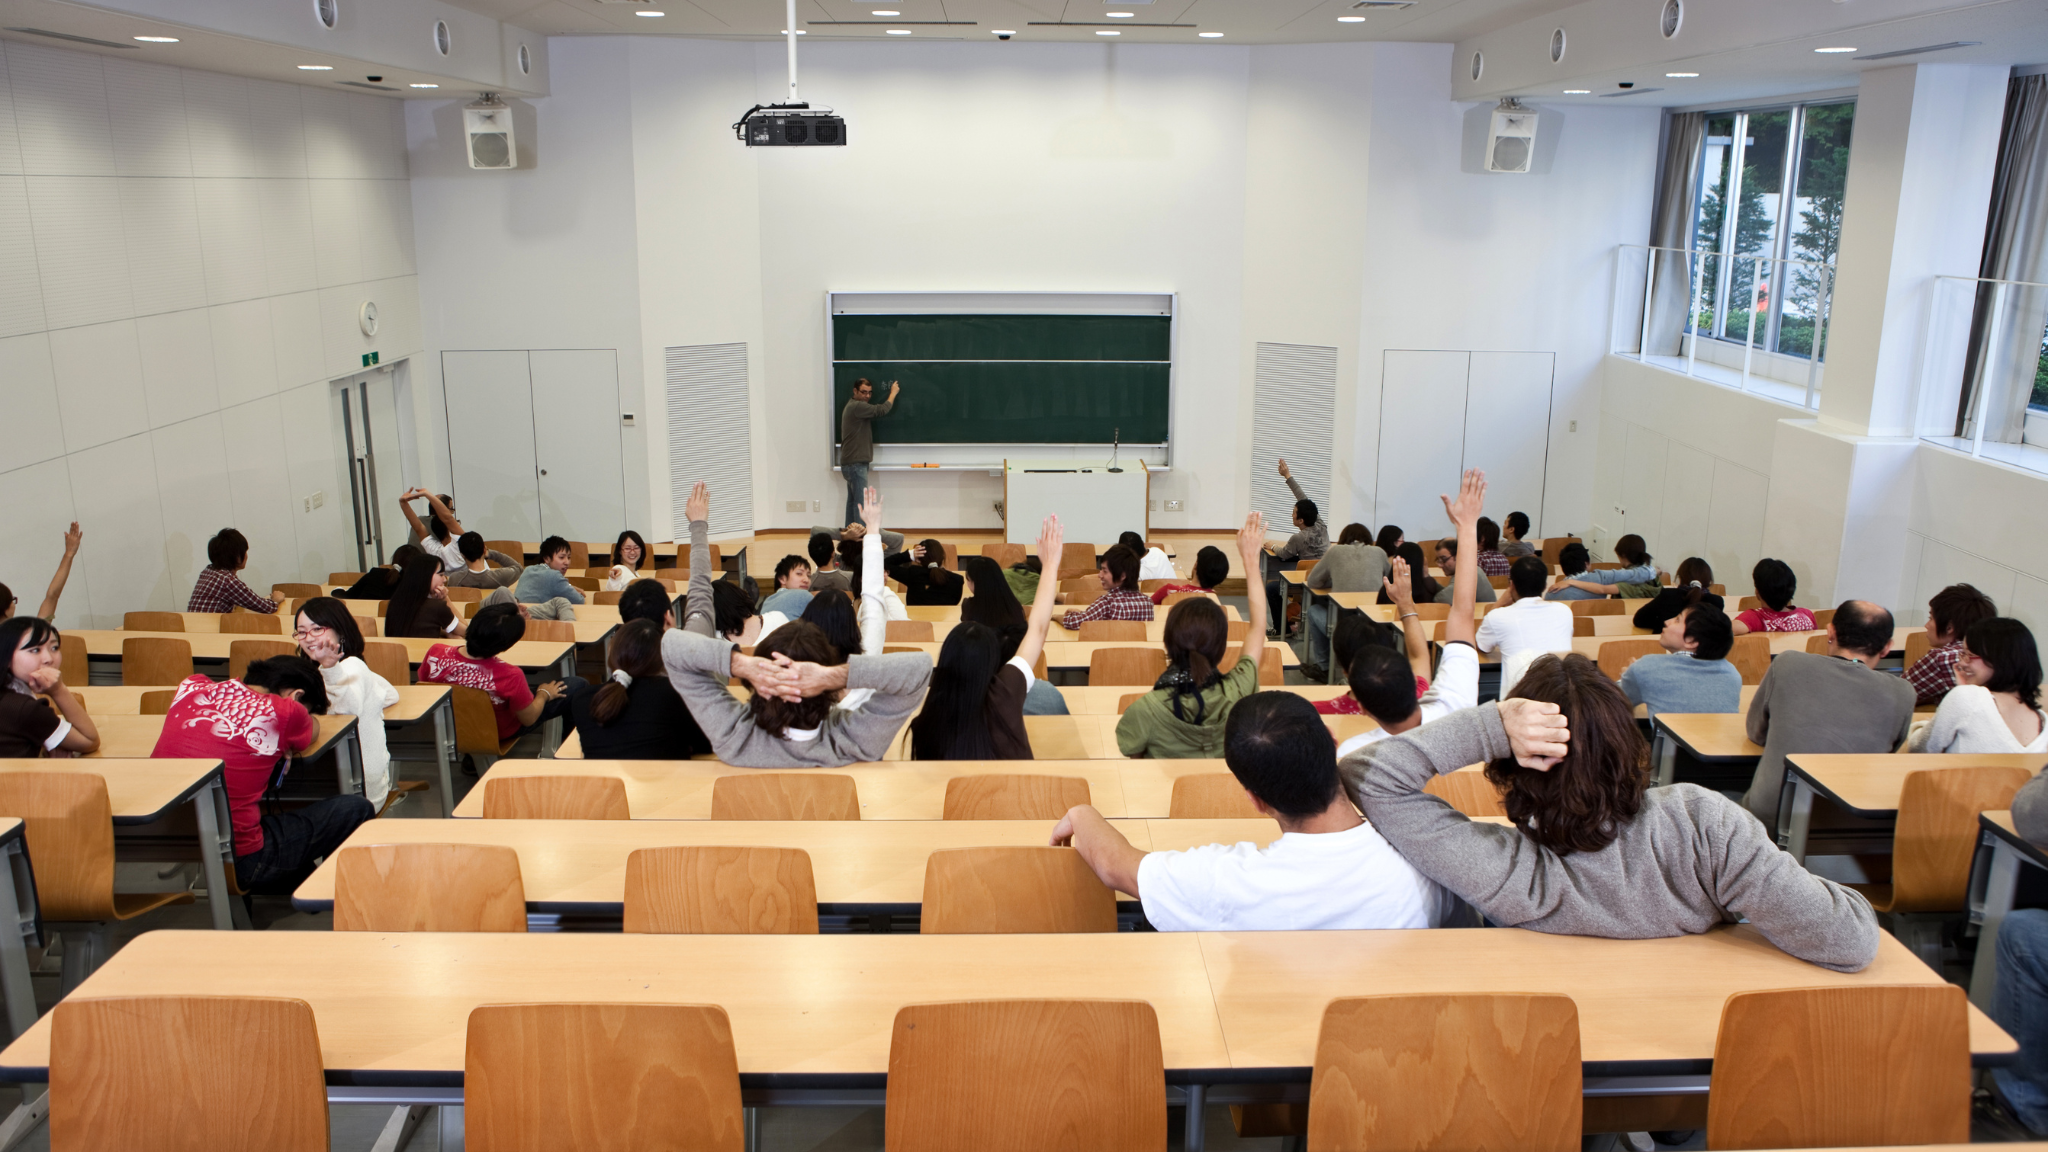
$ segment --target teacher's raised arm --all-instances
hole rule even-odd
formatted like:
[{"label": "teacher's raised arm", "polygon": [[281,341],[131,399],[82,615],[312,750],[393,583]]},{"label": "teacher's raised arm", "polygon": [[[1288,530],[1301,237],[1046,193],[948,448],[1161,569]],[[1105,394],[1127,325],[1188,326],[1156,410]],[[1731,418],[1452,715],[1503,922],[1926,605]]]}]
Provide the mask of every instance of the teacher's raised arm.
[{"label": "teacher's raised arm", "polygon": [[869,470],[873,457],[872,419],[889,414],[900,389],[899,382],[891,381],[888,399],[878,404],[873,402],[874,388],[869,380],[862,378],[855,381],[852,396],[842,411],[840,433],[840,466],[847,486],[846,509],[840,523],[851,524],[858,521],[863,494],[871,485]]}]

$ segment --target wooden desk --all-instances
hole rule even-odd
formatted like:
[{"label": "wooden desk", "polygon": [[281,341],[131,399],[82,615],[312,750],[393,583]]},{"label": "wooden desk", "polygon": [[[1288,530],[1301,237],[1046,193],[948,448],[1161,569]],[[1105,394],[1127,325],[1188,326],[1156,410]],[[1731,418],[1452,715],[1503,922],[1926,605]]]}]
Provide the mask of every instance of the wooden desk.
[{"label": "wooden desk", "polygon": [[[577,644],[603,644],[620,623],[617,606],[577,606],[577,620],[568,622],[574,625]],[[220,635],[220,617],[217,613],[181,613],[187,635]],[[373,624],[363,632],[366,640],[382,639],[384,619],[381,615],[371,616],[366,613],[358,616],[358,621],[369,619]],[[281,622],[285,631],[273,636],[241,634],[230,634],[236,639],[266,639],[289,640],[293,621],[288,618]],[[381,601],[344,601],[352,607],[369,604],[372,612]]]},{"label": "wooden desk", "polygon": [[[981,846],[1046,845],[1055,821],[650,821],[390,820],[361,825],[346,844],[449,843],[504,845],[517,849],[529,913],[622,916],[626,858],[636,849],[672,845],[724,845],[799,848],[810,854],[820,914],[915,913],[921,905],[926,860],[934,850]],[[1278,824],[1270,819],[1183,821],[1117,821],[1117,826],[1139,851],[1245,841],[1266,845],[1279,836]],[[310,913],[332,909],[333,858],[328,859],[293,894],[294,905]]]},{"label": "wooden desk", "polygon": [[2048,763],[2048,756],[2039,753],[1966,755],[1918,753],[1839,754],[1796,754],[1786,754],[1784,784],[1781,790],[1777,831],[1781,846],[1804,862],[1814,798],[1822,796],[1859,816],[1889,822],[1895,819],[1906,777],[1913,771],[1959,767],[2018,767],[2034,773]]},{"label": "wooden desk", "polygon": [[1762,747],[1748,740],[1746,733],[1746,700],[1742,711],[1731,713],[1660,713],[1653,721],[1653,763],[1657,764],[1656,781],[1660,786],[1672,783],[1675,777],[1677,748],[1682,747],[1694,758],[1704,763],[1729,766],[1754,765],[1763,753]]},{"label": "wooden desk", "polygon": [[15,817],[0,817],[0,856],[8,874],[0,880],[0,999],[4,999],[8,1018],[10,1039],[21,1035],[36,1021],[37,1013],[27,953],[28,945],[42,946],[41,917],[31,862],[27,853],[24,821]]},{"label": "wooden desk", "polygon": [[[1062,686],[1058,689],[1065,700],[1070,713],[1074,715],[1117,715],[1118,703],[1126,695],[1141,694],[1148,689],[1138,686],[1083,686]],[[1319,702],[1339,698],[1349,693],[1346,685],[1301,684],[1263,687],[1261,691],[1282,691],[1301,696],[1313,702]]]},{"label": "wooden desk", "polygon": [[227,893],[225,864],[232,860],[231,822],[223,780],[222,761],[209,759],[150,759],[45,759],[0,759],[0,772],[75,772],[101,775],[106,782],[115,830],[152,825],[168,817],[177,806],[191,802],[197,826],[197,839],[215,930],[233,929],[233,900]]},{"label": "wooden desk", "polygon": [[[840,768],[787,770],[848,775],[855,779],[864,820],[935,820],[941,818],[946,783],[955,776],[1000,773],[1015,773],[1080,777],[1090,782],[1090,802],[1108,818],[1167,818],[1173,780],[1183,774],[1228,772],[1222,759],[1168,760],[1102,760],[964,761],[914,761],[860,764]],[[634,819],[708,820],[714,779],[721,775],[752,774],[769,770],[733,767],[714,760],[505,760],[497,761],[454,809],[457,817],[481,817],[484,787],[494,778],[539,775],[613,775],[623,780]]]},{"label": "wooden desk", "polygon": [[[319,736],[312,745],[294,757],[299,760],[311,760],[329,751],[336,754],[337,786],[343,794],[363,794],[360,748],[356,731],[357,717],[345,715],[323,715],[314,717],[319,726]],[[95,717],[101,740],[99,749],[85,756],[86,760],[109,759],[145,759],[151,756],[159,738],[166,718],[160,715]]]},{"label": "wooden desk", "polygon": [[1980,839],[1973,861],[1966,904],[1970,923],[1982,926],[1970,983],[1970,1001],[1989,1012],[1994,1002],[1997,973],[1996,958],[1997,937],[2004,919],[2013,909],[2022,872],[2030,868],[2048,872],[2048,851],[2018,835],[2010,810],[1980,812]]},{"label": "wooden desk", "polygon": [[[134,632],[115,630],[71,630],[64,634],[83,639],[91,659],[119,665],[123,640],[131,638],[153,637],[183,640],[189,644],[195,661],[208,660],[227,661],[232,641],[255,639],[287,640],[287,637],[267,637],[212,633]],[[522,640],[499,657],[521,669],[551,671],[566,675],[574,672],[575,643]],[[417,666],[431,647],[443,640],[406,637],[385,640],[407,646],[409,663]]]}]

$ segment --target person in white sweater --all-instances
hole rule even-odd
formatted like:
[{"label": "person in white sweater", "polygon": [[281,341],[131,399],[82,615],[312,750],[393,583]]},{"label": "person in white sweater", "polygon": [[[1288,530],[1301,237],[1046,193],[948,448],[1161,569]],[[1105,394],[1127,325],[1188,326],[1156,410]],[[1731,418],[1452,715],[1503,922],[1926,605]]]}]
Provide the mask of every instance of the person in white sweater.
[{"label": "person in white sweater", "polygon": [[1964,651],[1955,663],[1956,686],[1944,696],[1933,719],[1914,723],[1906,748],[1912,752],[1983,754],[2048,752],[2048,716],[2040,709],[2041,666],[2035,641],[2027,627],[2016,619],[1996,617],[1973,624],[1966,634]]},{"label": "person in white sweater", "polygon": [[319,665],[328,697],[328,713],[358,716],[357,728],[365,799],[380,812],[394,780],[382,714],[400,699],[393,684],[369,668],[362,658],[364,639],[346,603],[331,597],[316,597],[303,602],[296,615],[294,639],[304,653]]}]

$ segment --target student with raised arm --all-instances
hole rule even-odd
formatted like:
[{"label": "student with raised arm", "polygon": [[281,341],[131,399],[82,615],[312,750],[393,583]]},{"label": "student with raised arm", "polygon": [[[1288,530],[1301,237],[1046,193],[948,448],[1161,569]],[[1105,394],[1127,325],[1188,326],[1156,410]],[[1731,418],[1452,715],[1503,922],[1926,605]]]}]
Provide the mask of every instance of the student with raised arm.
[{"label": "student with raised arm", "polygon": [[[74,559],[82,541],[82,531],[74,520],[65,534],[65,547],[58,566],[35,616],[40,619],[53,620],[59,599],[66,585]],[[0,621],[16,616],[19,600],[5,584],[0,584]]]},{"label": "student with raised arm", "polygon": [[[1374,717],[1381,727],[1354,736],[1337,749],[1340,758],[1387,737],[1407,731],[1477,703],[1479,661],[1475,642],[1474,597],[1480,580],[1476,565],[1463,565],[1452,573],[1452,604],[1445,625],[1445,642],[1434,680],[1418,700],[1414,686],[1427,669],[1426,657],[1418,667],[1412,655],[1424,634],[1403,570],[1406,561],[1396,561],[1396,569],[1386,581],[1386,591],[1398,606],[1399,619],[1409,644],[1409,659],[1377,645],[1365,647],[1355,655],[1347,672],[1350,690],[1365,713]],[[1440,495],[1462,545],[1469,550],[1476,546],[1476,532],[1486,487],[1483,473],[1475,469],[1464,472],[1457,500]]]},{"label": "student with raised arm", "polygon": [[[401,509],[418,541],[421,550],[433,556],[442,563],[444,570],[451,572],[464,566],[464,560],[455,541],[465,532],[453,510],[452,497],[434,495],[421,488],[411,488],[401,496]],[[411,506],[413,500],[426,500],[430,509],[429,521],[423,521]]]},{"label": "student with raised arm", "polygon": [[[910,755],[915,760],[1034,759],[1023,720],[1025,700],[1035,680],[1033,668],[1043,647],[1051,619],[1055,589],[1051,581],[1041,581],[1023,639],[1006,659],[1001,634],[986,625],[965,621],[954,626],[943,643],[924,705],[910,727]],[[1043,520],[1038,554],[1059,556],[1064,535],[1056,515]]]},{"label": "student with raised arm", "polygon": [[1276,635],[1284,634],[1286,626],[1284,616],[1285,582],[1280,573],[1287,565],[1303,560],[1321,560],[1329,545],[1328,529],[1315,504],[1295,481],[1283,457],[1277,461],[1277,470],[1295,498],[1292,520],[1296,530],[1282,546],[1264,548],[1265,558],[1260,565],[1247,567],[1247,578],[1255,570],[1263,572],[1268,605],[1269,625]]},{"label": "student with raised arm", "polygon": [[[1134,701],[1116,725],[1120,753],[1126,757],[1177,758],[1213,758],[1222,754],[1225,721],[1236,702],[1258,691],[1259,668],[1266,640],[1264,601],[1255,595],[1248,597],[1250,619],[1238,662],[1226,673],[1218,669],[1228,647],[1228,619],[1215,601],[1194,597],[1174,604],[1165,622],[1164,642],[1169,665],[1152,689]],[[1263,517],[1253,512],[1238,533],[1239,552],[1248,572],[1256,570],[1265,532]]]},{"label": "student with raised arm", "polygon": [[743,647],[753,646],[768,630],[744,591],[732,582],[713,580],[708,539],[709,494],[707,485],[700,481],[694,485],[686,506],[690,537],[688,548],[689,580],[685,595],[683,629],[699,635],[725,638]]}]

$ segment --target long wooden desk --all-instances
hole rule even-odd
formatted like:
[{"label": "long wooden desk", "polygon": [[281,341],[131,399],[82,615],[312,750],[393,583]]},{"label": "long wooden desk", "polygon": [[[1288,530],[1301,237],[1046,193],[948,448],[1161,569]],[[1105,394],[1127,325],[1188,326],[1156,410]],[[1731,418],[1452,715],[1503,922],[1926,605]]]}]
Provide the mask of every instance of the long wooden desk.
[{"label": "long wooden desk", "polygon": [[1746,764],[1752,768],[1763,752],[1762,747],[1748,740],[1746,733],[1746,700],[1742,711],[1731,713],[1660,713],[1653,720],[1653,763],[1657,764],[1656,779],[1659,785],[1668,785],[1675,779],[1677,751],[1682,748],[1693,758],[1703,763],[1728,767],[1735,770]]},{"label": "long wooden desk", "polygon": [[106,781],[114,828],[147,826],[165,819],[181,804],[192,803],[197,830],[196,838],[206,881],[214,929],[226,931],[235,927],[227,891],[225,865],[232,860],[231,826],[221,761],[208,759],[151,759],[44,758],[38,759],[0,759],[0,772],[70,772],[98,774]]},{"label": "long wooden desk", "polygon": [[[810,856],[821,915],[915,912],[921,904],[926,860],[934,850],[985,846],[1034,846],[1047,844],[1055,821],[647,821],[389,820],[358,827],[344,846],[408,843],[500,844],[517,849],[528,908],[534,914],[622,915],[627,856],[637,849],[673,845],[765,846],[804,849]],[[1280,836],[1277,822],[1261,819],[1116,821],[1117,826],[1140,851],[1177,850],[1203,844],[1250,841],[1263,846]],[[330,856],[293,895],[295,905],[306,911],[328,911],[334,898],[333,861]]]},{"label": "long wooden desk", "polygon": [[2037,869],[2036,880],[2048,875],[2048,849],[2027,840],[2016,831],[2011,811],[2002,810],[1979,813],[1980,836],[1971,871],[1966,905],[1970,922],[1981,927],[1970,987],[1971,1001],[1988,1012],[1994,1003],[1997,974],[1996,953],[1998,935],[2004,919],[2013,911],[2022,873]]},{"label": "long wooden desk", "polygon": [[[1047,669],[1087,672],[1095,650],[1141,647],[1158,647],[1154,644],[1130,641],[1116,642],[1086,642],[1058,639],[1059,632],[1055,631],[1054,638],[1047,641],[1043,649]],[[942,646],[939,642],[917,642],[889,641],[886,647],[921,650],[936,660]],[[1282,669],[1298,669],[1302,662],[1289,645],[1273,641],[1267,646],[1281,653]]]},{"label": "long wooden desk", "polygon": [[[1040,760],[1028,761],[907,761],[788,771],[846,775],[854,778],[864,820],[936,820],[941,817],[947,782],[955,776],[1006,773],[1081,777],[1089,782],[1091,803],[1110,819],[1162,819],[1169,816],[1173,782],[1180,775],[1229,772],[1222,759],[1168,760]],[[713,782],[718,776],[753,774],[768,770],[733,767],[714,760],[498,760],[455,808],[457,817],[481,817],[485,789],[493,778],[539,775],[594,775],[619,777],[624,783],[634,819],[709,820]]]},{"label": "long wooden desk", "polygon": [[[1118,715],[1118,705],[1124,696],[1143,693],[1149,690],[1141,686],[1098,686],[1076,685],[1057,687],[1072,715]],[[1314,703],[1346,696],[1350,690],[1344,685],[1299,684],[1262,687],[1261,691],[1279,691],[1301,696]]]},{"label": "long wooden desk", "polygon": [[[961,620],[959,606],[929,605],[906,605],[906,613],[909,619],[927,621],[937,624],[955,624]],[[1233,605],[1223,604],[1223,609],[1227,619],[1231,621],[1241,621],[1245,618]],[[1155,608],[1155,622],[1162,623],[1169,609],[1166,605]],[[1086,606],[1081,605],[1063,606],[1056,606],[1056,614],[1063,615],[1067,611],[1078,610]]]},{"label": "long wooden desk", "polygon": [[[603,606],[603,612],[596,611],[598,606],[578,606],[578,619],[568,622],[574,627],[577,644],[602,644],[620,624],[616,605]],[[184,621],[186,635],[220,635],[220,617],[217,613],[179,613]],[[373,616],[366,613],[357,615],[358,621],[369,620],[371,625],[363,630],[365,639],[383,639],[383,613],[378,612]],[[280,622],[283,630],[276,635],[229,633],[235,639],[290,639],[292,620],[288,618]],[[367,605],[373,608],[385,602],[375,601],[343,601],[352,606]]]},{"label": "long wooden desk", "polygon": [[1823,797],[1860,817],[1887,822],[1895,820],[1906,777],[1914,771],[1966,767],[2017,767],[2035,773],[2048,763],[2048,754],[1940,754],[1916,753],[1835,754],[1786,754],[1784,784],[1781,790],[1777,830],[1780,844],[1797,859],[1805,860],[1814,798]]},{"label": "long wooden desk", "polygon": [[[231,644],[237,640],[284,640],[288,638],[212,633],[192,633],[107,630],[71,630],[64,635],[79,637],[86,645],[89,656],[96,661],[109,661],[119,666],[123,641],[132,638],[160,638],[182,640],[189,643],[194,660],[227,661]],[[576,642],[522,640],[502,654],[501,659],[525,670],[551,670],[573,675]],[[445,641],[428,638],[390,638],[386,641],[407,646],[409,662],[417,666],[432,646]]]},{"label": "long wooden desk", "polygon": [[[100,735],[100,748],[84,757],[88,760],[146,759],[150,757],[162,732],[165,719],[162,715],[111,715],[93,718]],[[336,754],[338,788],[344,794],[361,794],[363,790],[360,749],[356,731],[357,717],[346,715],[322,715],[314,717],[319,727],[319,735],[312,745],[296,755],[295,759],[310,760],[332,751]]]}]

